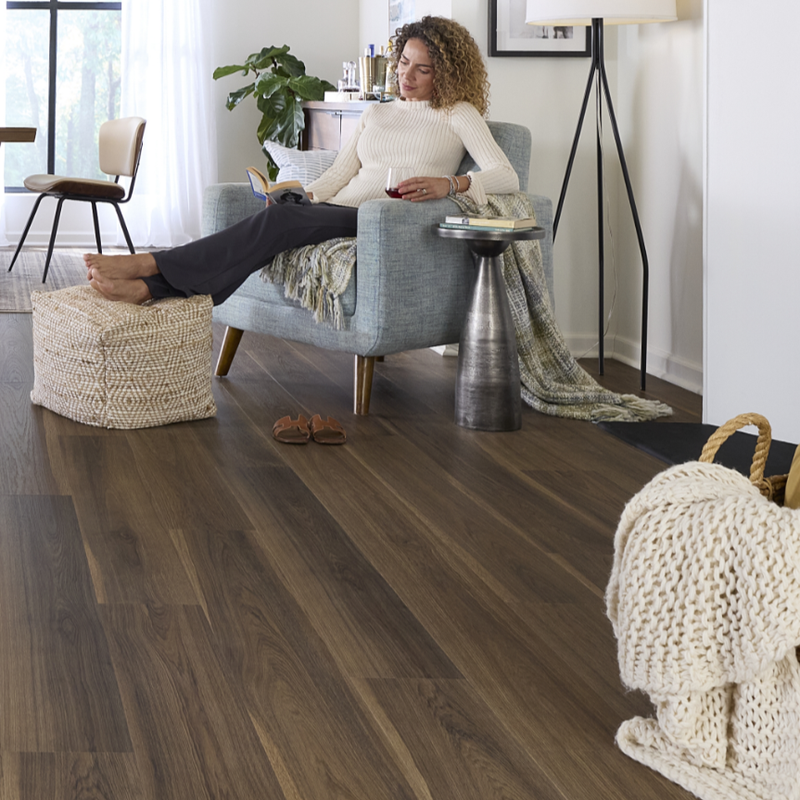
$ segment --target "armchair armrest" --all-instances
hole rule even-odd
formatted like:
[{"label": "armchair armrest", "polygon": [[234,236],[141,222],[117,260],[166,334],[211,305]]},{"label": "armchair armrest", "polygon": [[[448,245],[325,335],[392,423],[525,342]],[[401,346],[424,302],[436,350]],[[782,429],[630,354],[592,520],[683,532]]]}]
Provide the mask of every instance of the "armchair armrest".
[{"label": "armchair armrest", "polygon": [[[360,207],[358,219],[357,294],[354,327],[358,330],[377,331],[377,337],[370,350],[386,353],[458,341],[475,276],[474,263],[467,243],[462,240],[441,238],[432,233],[432,226],[443,221],[448,214],[458,213],[457,204],[448,199],[415,203],[381,199],[367,202]],[[548,230],[548,236],[542,243],[543,264],[552,299],[552,205],[549,198],[530,196],[540,224]]]},{"label": "armchair armrest", "polygon": [[253,215],[264,208],[264,201],[254,197],[249,183],[224,183],[208,186],[205,190],[203,196],[201,231],[203,237],[222,230],[249,216]]},{"label": "armchair armrest", "polygon": [[404,202],[394,199],[367,201],[358,209],[357,284],[356,314],[353,323],[357,329],[377,332],[372,349],[386,353],[458,341],[473,278],[473,262],[467,244],[461,241],[441,239],[432,233],[431,227],[459,209],[451,200],[443,199],[421,203]]}]

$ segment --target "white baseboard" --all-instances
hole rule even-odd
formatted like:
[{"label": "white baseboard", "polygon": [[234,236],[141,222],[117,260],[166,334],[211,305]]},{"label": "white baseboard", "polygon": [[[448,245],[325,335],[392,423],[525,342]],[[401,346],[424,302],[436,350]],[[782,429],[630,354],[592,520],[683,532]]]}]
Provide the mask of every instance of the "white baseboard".
[{"label": "white baseboard", "polygon": [[[647,357],[647,373],[692,392],[702,395],[703,379],[702,365],[653,348],[648,348]],[[639,369],[640,365],[640,344],[624,337],[617,336],[608,338],[605,343],[605,356]],[[571,353],[578,358],[598,356],[597,338],[586,335],[570,335],[565,337]]]}]

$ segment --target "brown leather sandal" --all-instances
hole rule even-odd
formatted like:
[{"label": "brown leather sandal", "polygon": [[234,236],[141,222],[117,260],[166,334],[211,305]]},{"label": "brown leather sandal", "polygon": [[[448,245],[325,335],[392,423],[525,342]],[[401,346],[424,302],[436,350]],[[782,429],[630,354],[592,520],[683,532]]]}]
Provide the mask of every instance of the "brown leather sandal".
[{"label": "brown leather sandal", "polygon": [[312,438],[319,444],[328,444],[337,445],[346,443],[346,434],[344,429],[339,422],[329,416],[325,422],[318,414],[312,417],[309,424]]},{"label": "brown leather sandal", "polygon": [[311,436],[308,420],[301,414],[297,420],[293,420],[288,415],[275,422],[273,429],[273,438],[280,442],[290,444],[307,444]]}]

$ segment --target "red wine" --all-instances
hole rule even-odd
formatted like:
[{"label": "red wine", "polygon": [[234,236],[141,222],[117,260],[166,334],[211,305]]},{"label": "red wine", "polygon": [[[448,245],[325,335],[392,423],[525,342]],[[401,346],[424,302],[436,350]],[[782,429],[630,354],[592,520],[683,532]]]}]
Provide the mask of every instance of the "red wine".
[{"label": "red wine", "polygon": [[397,199],[402,199],[402,195],[397,188],[386,188],[385,190],[388,196]]}]

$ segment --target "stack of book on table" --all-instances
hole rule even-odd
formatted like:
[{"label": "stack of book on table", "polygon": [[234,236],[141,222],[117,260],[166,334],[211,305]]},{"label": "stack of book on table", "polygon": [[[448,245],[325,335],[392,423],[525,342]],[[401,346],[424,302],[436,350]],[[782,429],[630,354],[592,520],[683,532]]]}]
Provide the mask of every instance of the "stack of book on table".
[{"label": "stack of book on table", "polygon": [[439,224],[439,228],[463,229],[500,230],[505,231],[514,230],[521,231],[535,229],[537,225],[535,218],[492,217],[488,218],[460,215],[446,216],[444,223]]}]

